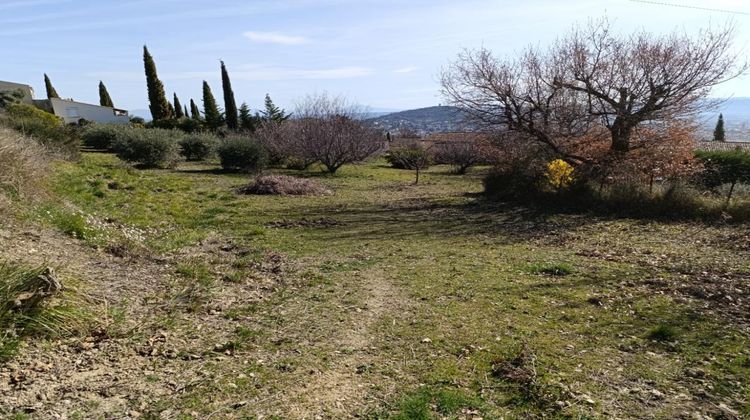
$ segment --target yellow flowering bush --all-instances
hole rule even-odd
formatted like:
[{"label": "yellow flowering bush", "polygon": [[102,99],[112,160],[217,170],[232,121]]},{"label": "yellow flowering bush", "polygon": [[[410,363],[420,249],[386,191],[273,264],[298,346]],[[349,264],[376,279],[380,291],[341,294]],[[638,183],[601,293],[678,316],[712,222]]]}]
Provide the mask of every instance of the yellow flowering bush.
[{"label": "yellow flowering bush", "polygon": [[556,189],[561,190],[570,186],[573,180],[574,167],[562,159],[557,159],[552,161],[547,165],[546,176],[549,181]]}]

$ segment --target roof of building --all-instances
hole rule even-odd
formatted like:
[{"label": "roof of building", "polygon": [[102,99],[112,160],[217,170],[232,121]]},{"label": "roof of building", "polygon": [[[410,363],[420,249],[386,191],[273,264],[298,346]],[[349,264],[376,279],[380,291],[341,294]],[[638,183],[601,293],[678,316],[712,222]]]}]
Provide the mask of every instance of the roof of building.
[{"label": "roof of building", "polygon": [[750,142],[737,142],[729,141],[725,142],[713,141],[698,141],[696,147],[698,150],[713,151],[722,151],[743,150],[750,151]]}]

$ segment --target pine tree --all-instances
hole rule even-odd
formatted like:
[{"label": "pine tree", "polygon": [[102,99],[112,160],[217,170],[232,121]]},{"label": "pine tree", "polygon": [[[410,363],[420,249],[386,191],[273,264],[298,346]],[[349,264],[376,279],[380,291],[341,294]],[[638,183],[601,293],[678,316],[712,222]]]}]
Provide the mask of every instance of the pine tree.
[{"label": "pine tree", "polygon": [[114,108],[113,102],[105,86],[102,81],[100,81],[99,86],[99,90],[100,104],[101,106]]},{"label": "pine tree", "polygon": [[150,54],[144,44],[143,55],[149,102],[149,107],[154,120],[170,119],[172,116],[169,109],[170,105],[167,99],[162,82],[158,78],[156,67],[153,58]]},{"label": "pine tree", "polygon": [[238,128],[238,114],[234,94],[232,90],[231,83],[226,67],[223,61],[221,61],[221,70],[223,94],[224,98],[225,118],[228,128],[235,130]]},{"label": "pine tree", "polygon": [[713,134],[714,138],[714,142],[715,141],[723,142],[726,141],[723,115],[721,114],[720,114]]},{"label": "pine tree", "polygon": [[60,98],[58,94],[52,84],[50,79],[46,73],[44,75],[45,86],[48,100],[49,99],[56,98]]},{"label": "pine tree", "polygon": [[273,121],[279,123],[284,121],[291,117],[291,114],[287,114],[284,110],[275,105],[271,99],[269,94],[266,94],[264,104],[265,102],[265,109],[262,113],[263,115],[263,119],[267,121]]},{"label": "pine tree", "polygon": [[255,131],[257,119],[257,117],[252,114],[250,109],[248,105],[243,102],[239,110],[239,123],[242,130],[251,132]]},{"label": "pine tree", "polygon": [[183,113],[183,108],[176,94],[177,93],[173,93],[174,107],[175,112],[174,114],[175,118],[181,118],[185,116],[184,111]]},{"label": "pine tree", "polygon": [[192,119],[197,120],[201,120],[201,114],[199,109],[192,98],[190,100],[190,114]]},{"label": "pine tree", "polygon": [[203,84],[203,96],[204,116],[207,126],[211,129],[218,129],[223,123],[221,114],[219,110],[214,96],[207,82],[204,79]]}]

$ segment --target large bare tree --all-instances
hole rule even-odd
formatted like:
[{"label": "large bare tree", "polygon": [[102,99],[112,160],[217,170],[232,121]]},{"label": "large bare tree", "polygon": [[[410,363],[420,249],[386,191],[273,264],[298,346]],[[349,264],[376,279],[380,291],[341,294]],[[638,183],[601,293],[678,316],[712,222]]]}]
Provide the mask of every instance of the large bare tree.
[{"label": "large bare tree", "polygon": [[365,110],[342,97],[330,96],[326,93],[307,96],[297,104],[294,115],[296,119],[286,122],[288,129],[282,132],[282,142],[289,155],[308,162],[321,162],[329,172],[334,173],[343,165],[363,160],[385,147],[383,135],[360,119],[366,114]]},{"label": "large bare tree", "polygon": [[653,35],[642,31],[626,36],[614,34],[608,21],[604,19],[575,28],[544,51],[530,48],[518,56],[499,60],[488,50],[464,51],[441,75],[443,93],[454,104],[462,108],[483,128],[516,132],[520,137],[541,143],[553,152],[574,163],[588,162],[588,157],[580,152],[582,139],[590,139],[592,132],[606,133],[610,151],[627,152],[633,145],[634,132],[644,123],[657,123],[690,117],[716,104],[707,97],[713,87],[746,72],[747,64],[741,63],[733,49],[734,28],[730,25],[702,30],[695,36],[677,33],[664,36]]}]

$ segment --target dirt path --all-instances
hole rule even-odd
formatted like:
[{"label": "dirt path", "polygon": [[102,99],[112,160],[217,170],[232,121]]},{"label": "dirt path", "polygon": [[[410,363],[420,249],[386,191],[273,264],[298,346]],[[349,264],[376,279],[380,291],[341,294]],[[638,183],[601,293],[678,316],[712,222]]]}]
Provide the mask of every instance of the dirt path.
[{"label": "dirt path", "polygon": [[354,326],[334,338],[337,348],[342,349],[335,354],[327,369],[316,373],[283,396],[280,402],[287,407],[290,418],[310,419],[351,417],[355,409],[376,398],[374,387],[378,384],[377,394],[390,393],[395,386],[391,378],[385,378],[369,372],[374,358],[377,353],[377,324],[386,314],[395,314],[406,306],[403,296],[388,278],[386,272],[381,269],[373,269],[357,273],[356,281],[361,283],[362,293],[366,293],[363,307],[356,309]]}]

